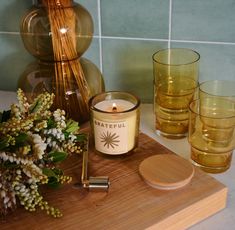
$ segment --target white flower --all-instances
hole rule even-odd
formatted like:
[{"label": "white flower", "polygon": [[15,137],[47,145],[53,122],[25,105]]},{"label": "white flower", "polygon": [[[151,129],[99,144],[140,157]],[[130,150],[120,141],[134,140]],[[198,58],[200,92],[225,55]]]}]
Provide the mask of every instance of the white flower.
[{"label": "white flower", "polygon": [[53,114],[54,119],[57,124],[57,128],[61,128],[62,129],[66,127],[65,116],[65,111],[60,109],[58,109],[54,111]]},{"label": "white flower", "polygon": [[31,134],[33,144],[32,148],[34,152],[38,157],[40,159],[42,159],[43,156],[47,147],[47,144],[43,142],[43,141],[40,135],[38,134]]}]

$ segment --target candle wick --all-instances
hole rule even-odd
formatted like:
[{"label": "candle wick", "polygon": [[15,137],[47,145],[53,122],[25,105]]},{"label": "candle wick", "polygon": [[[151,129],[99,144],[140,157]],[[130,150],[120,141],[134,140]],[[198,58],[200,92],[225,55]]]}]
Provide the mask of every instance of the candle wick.
[{"label": "candle wick", "polygon": [[113,112],[116,112],[117,111],[117,107],[115,106],[113,106],[112,109]]},{"label": "candle wick", "polygon": [[116,112],[117,110],[116,103],[113,103],[112,106],[112,112]]}]

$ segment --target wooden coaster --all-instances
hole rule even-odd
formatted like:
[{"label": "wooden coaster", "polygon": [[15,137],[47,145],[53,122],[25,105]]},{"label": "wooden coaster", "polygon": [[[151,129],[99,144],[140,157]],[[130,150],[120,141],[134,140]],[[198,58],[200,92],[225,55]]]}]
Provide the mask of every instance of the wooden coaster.
[{"label": "wooden coaster", "polygon": [[182,187],[189,183],[192,178],[194,174],[194,168],[192,164],[188,161],[176,155],[172,154],[158,154],[160,155],[155,155],[145,159],[141,163],[139,167],[139,172],[142,177],[147,184],[155,188],[164,190],[168,190],[177,189]]}]

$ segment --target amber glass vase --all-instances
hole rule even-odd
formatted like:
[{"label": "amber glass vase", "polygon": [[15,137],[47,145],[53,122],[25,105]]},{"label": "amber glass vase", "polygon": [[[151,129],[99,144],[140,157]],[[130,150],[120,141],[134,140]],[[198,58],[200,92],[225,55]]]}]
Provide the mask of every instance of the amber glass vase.
[{"label": "amber glass vase", "polygon": [[[62,36],[55,36],[59,39],[58,44],[62,46],[65,38],[72,43],[74,48],[76,52],[74,52],[75,56],[69,57],[64,49],[60,46],[61,57],[56,60],[58,61],[65,60],[74,58],[81,57],[90,45],[93,35],[93,23],[92,18],[89,12],[81,5],[70,0],[62,0],[58,1],[54,0],[46,0],[51,4],[50,6],[43,4],[44,0],[37,0],[31,9],[26,13],[21,22],[20,30],[22,39],[25,47],[32,55],[41,60],[48,61],[56,61],[55,58],[52,38],[53,38],[50,19],[47,12],[50,12],[53,21],[53,17],[55,17],[54,20],[58,20],[58,24],[57,31]],[[65,18],[59,20],[58,16],[62,11],[65,17]],[[50,8],[50,11],[47,9]]]},{"label": "amber glass vase", "polygon": [[29,65],[19,80],[19,87],[24,90],[30,99],[42,92],[46,90],[55,93],[55,98],[54,107],[64,109],[69,116],[81,123],[89,120],[89,109],[88,104],[90,97],[97,93],[104,91],[104,84],[102,76],[97,67],[90,61],[81,57],[90,45],[93,35],[93,22],[90,13],[81,5],[71,0],[37,0],[29,11],[25,15],[22,20],[20,29],[21,35],[24,45],[28,52],[38,59],[39,61],[33,64]]},{"label": "amber glass vase", "polygon": [[[44,91],[56,93],[56,100],[54,106],[55,107],[64,109],[69,116],[75,120],[77,120],[81,123],[87,121],[87,116],[80,116],[78,112],[79,101],[81,97],[77,84],[74,81],[73,71],[70,69],[70,65],[66,61],[60,62],[47,62],[38,60],[29,64],[21,75],[18,82],[19,87],[24,91],[29,101],[32,102],[34,98]],[[91,97],[105,90],[103,78],[101,73],[97,66],[89,60],[85,58],[80,58],[80,62],[87,82],[89,86],[90,92]],[[72,79],[64,86],[64,82],[54,81],[55,77],[55,65],[63,65],[67,71],[63,77],[66,79]],[[57,88],[60,88],[59,93]]]}]

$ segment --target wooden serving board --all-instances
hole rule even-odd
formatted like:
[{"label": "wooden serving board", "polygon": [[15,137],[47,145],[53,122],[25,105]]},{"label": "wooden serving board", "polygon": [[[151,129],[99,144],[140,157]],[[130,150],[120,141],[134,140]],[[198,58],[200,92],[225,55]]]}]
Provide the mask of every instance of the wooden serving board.
[{"label": "wooden serving board", "polygon": [[[50,204],[60,209],[63,213],[63,217],[58,219],[48,216],[42,211],[30,213],[21,208],[19,208],[0,222],[0,230],[10,229],[57,230],[109,230],[118,229],[122,230],[163,229],[184,229],[202,220],[224,208],[226,206],[227,188],[222,184],[210,176],[196,168],[195,174],[190,183],[184,187],[176,190],[168,191],[157,190],[147,185],[140,177],[138,171],[139,164],[147,157],[157,154],[173,154],[170,151],[146,135],[141,133],[139,137],[139,148],[132,154],[125,157],[112,159],[104,157],[94,153],[92,149],[90,151],[90,176],[109,176],[111,183],[109,192],[89,192],[84,189],[75,189],[72,184],[64,186],[58,190],[45,190],[44,193],[46,198]],[[75,184],[79,180],[81,173],[81,168],[82,156],[73,156],[67,160],[64,166],[66,173],[73,176]]]}]

